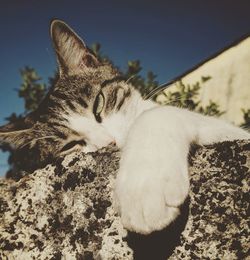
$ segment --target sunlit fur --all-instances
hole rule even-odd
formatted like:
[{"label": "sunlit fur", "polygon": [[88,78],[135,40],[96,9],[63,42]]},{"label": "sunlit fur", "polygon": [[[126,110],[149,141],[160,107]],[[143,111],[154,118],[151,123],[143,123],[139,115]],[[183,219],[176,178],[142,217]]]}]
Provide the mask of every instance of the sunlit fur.
[{"label": "sunlit fur", "polygon": [[220,120],[191,112],[187,110],[168,106],[163,107],[157,107],[144,111],[135,121],[129,131],[125,144],[122,149],[122,158],[120,163],[120,167],[116,183],[115,196],[118,209],[121,215],[124,226],[130,230],[146,234],[156,230],[160,230],[172,222],[180,212],[180,207],[188,195],[189,188],[188,167],[188,154],[191,143],[204,144],[210,144],[221,141],[239,139],[250,139],[249,133]]},{"label": "sunlit fur", "polygon": [[206,144],[227,140],[242,139],[248,139],[250,135],[241,129],[217,119],[194,113],[184,109],[167,106],[162,107],[149,100],[143,100],[140,94],[129,82],[121,78],[117,70],[110,64],[100,62],[77,35],[62,21],[56,20],[51,23],[51,34],[59,65],[59,78],[37,110],[15,124],[8,124],[0,129],[0,141],[11,144],[15,149],[14,155],[22,161],[21,168],[30,171],[49,162],[53,162],[58,157],[76,150],[87,152],[92,152],[111,143],[116,144],[122,151],[120,166],[114,190],[114,199],[116,207],[121,216],[122,222],[127,229],[146,234],[163,228],[173,221],[179,213],[180,206],[188,195],[189,185],[187,157],[191,143]]}]

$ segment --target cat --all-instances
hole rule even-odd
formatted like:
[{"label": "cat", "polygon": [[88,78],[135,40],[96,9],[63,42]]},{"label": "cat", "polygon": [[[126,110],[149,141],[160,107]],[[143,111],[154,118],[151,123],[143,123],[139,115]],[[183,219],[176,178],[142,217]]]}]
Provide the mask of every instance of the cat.
[{"label": "cat", "polygon": [[187,197],[189,192],[188,159],[190,144],[195,143],[204,145],[227,140],[242,139],[250,139],[250,134],[243,130],[221,120],[199,114],[180,108],[168,106],[161,106],[150,100],[144,100],[136,89],[122,77],[116,68],[107,62],[101,62],[74,31],[64,22],[60,20],[53,20],[50,27],[50,32],[59,67],[59,74],[58,79],[45,98],[36,110],[18,122],[5,125],[0,128],[0,139],[2,143],[9,143],[22,158],[23,167],[29,168],[33,165],[41,165],[73,151],[93,152],[112,143],[117,145],[122,151],[120,166],[114,190],[115,204],[120,215],[124,227],[129,230],[144,234],[159,230],[170,224],[180,214],[180,207]]}]

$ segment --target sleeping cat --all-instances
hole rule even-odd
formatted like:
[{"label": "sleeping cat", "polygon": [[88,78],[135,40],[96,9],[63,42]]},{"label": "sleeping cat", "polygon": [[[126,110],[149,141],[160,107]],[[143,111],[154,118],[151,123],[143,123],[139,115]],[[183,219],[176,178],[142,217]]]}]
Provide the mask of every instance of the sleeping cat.
[{"label": "sleeping cat", "polygon": [[127,229],[137,232],[147,234],[153,231],[162,229],[175,219],[179,213],[179,208],[187,196],[189,189],[188,166],[187,160],[190,144],[195,143],[204,145],[227,140],[250,138],[250,134],[241,129],[214,118],[194,113],[184,109],[167,106],[160,106],[149,100],[144,100],[139,93],[131,84],[124,80],[116,69],[110,64],[99,61],[70,27],[60,20],[54,20],[51,24],[51,35],[59,66],[59,79],[36,111],[28,115],[18,123],[6,125],[0,128],[0,140],[13,145],[17,153],[22,156],[23,165],[41,165],[46,162],[54,160],[58,157],[77,150],[87,152],[92,152],[111,143],[116,144],[122,151],[121,161],[115,188],[115,201],[123,223]]}]

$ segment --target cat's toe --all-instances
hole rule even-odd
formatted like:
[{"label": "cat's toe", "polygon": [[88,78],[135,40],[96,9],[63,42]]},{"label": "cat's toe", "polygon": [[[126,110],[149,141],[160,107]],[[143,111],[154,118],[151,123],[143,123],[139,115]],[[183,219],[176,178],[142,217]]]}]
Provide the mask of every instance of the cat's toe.
[{"label": "cat's toe", "polygon": [[169,225],[172,221],[174,221],[179,214],[180,212],[179,208],[174,206],[170,206],[166,204],[166,201],[163,192],[165,191],[159,187],[157,188],[159,189],[155,189],[151,192],[144,194],[144,197],[142,203],[142,208],[143,222],[142,222],[145,228],[142,233],[146,234],[150,233],[154,231],[160,230],[164,228]]},{"label": "cat's toe", "polygon": [[170,181],[165,181],[165,186],[164,191],[165,201],[168,207],[178,207],[182,205],[187,197],[189,192],[189,182],[188,178],[183,178],[180,180],[175,179]]},{"label": "cat's toe", "polygon": [[167,205],[164,193],[164,182],[160,181],[151,181],[144,182],[136,181],[127,186],[120,187],[117,197],[119,202],[119,209],[121,217],[122,222],[125,228],[131,231],[143,234],[148,234],[154,231],[162,229],[168,225],[177,217],[180,212],[179,208],[175,206],[171,206]]}]

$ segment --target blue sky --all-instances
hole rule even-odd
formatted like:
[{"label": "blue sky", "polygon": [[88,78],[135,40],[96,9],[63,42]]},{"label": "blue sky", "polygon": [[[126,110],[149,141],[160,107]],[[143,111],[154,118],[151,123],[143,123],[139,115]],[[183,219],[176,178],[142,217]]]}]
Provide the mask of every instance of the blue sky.
[{"label": "blue sky", "polygon": [[[233,1],[229,0],[212,1],[195,1],[191,0],[185,1],[130,0],[126,1],[111,0],[101,1],[94,0],[90,1],[76,0],[2,0],[0,11],[0,33],[1,37],[0,48],[0,125],[5,123],[4,118],[8,116],[13,112],[19,113],[23,112],[23,105],[22,100],[18,98],[15,90],[19,87],[21,80],[18,70],[26,65],[33,66],[45,80],[56,70],[56,65],[48,31],[49,23],[52,18],[60,18],[69,23],[85,41],[89,45],[95,42],[101,42],[103,53],[107,54],[121,68],[125,67],[127,61],[133,59],[141,59],[144,71],[151,70],[158,75],[159,82],[163,83],[170,80],[229,44],[241,36],[250,32],[250,2],[246,0]],[[0,176],[6,169],[6,162],[7,154],[0,152]]]}]

